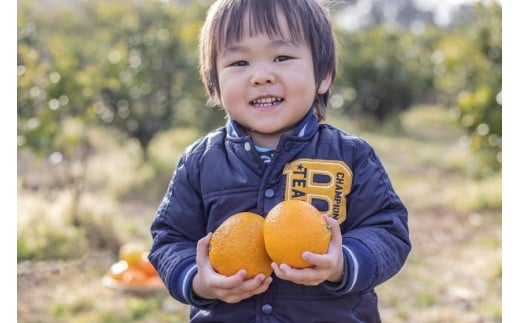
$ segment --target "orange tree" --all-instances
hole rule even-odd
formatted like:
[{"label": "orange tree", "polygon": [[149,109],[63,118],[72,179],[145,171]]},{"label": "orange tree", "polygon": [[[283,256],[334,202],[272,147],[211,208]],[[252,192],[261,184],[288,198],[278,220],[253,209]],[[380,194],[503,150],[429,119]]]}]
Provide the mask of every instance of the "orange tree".
[{"label": "orange tree", "polygon": [[426,32],[418,36],[411,32],[404,30],[391,30],[381,26],[374,26],[364,30],[353,32],[338,30],[338,38],[339,48],[338,52],[339,60],[337,79],[334,88],[335,100],[331,100],[332,106],[349,115],[361,115],[371,117],[380,122],[384,121],[409,108],[411,104],[431,97],[433,80],[429,58],[435,37]]},{"label": "orange tree", "polygon": [[62,166],[54,174],[54,185],[66,186],[72,190],[74,200],[72,212],[72,220],[75,225],[80,225],[75,211],[86,171],[86,162],[91,148],[88,136],[88,126],[95,122],[94,104],[98,84],[103,81],[91,59],[97,49],[94,43],[86,37],[91,31],[82,21],[80,13],[69,6],[53,6],[46,2],[18,1],[17,90],[17,126],[19,150],[29,150],[40,158],[47,158],[51,164]]},{"label": "orange tree", "polygon": [[[189,125],[207,129],[215,126],[219,110],[207,108],[203,90],[197,72],[196,44],[198,31],[207,5],[204,1],[186,4],[167,3],[160,1],[131,2],[122,0],[57,2],[53,0],[32,1],[24,0],[18,2],[18,128],[19,148],[26,147],[47,156],[55,152],[64,156],[77,154],[78,140],[87,141],[86,131],[92,124],[115,128],[139,141],[145,156],[148,144],[157,132],[176,125]],[[72,123],[75,134],[67,137],[64,133],[64,124]]]},{"label": "orange tree", "polygon": [[74,225],[81,225],[76,209],[85,182],[88,160],[94,148],[90,138],[90,130],[98,126],[110,128],[138,141],[145,157],[149,141],[160,131],[177,125],[210,128],[223,117],[215,118],[216,109],[208,109],[197,71],[196,47],[197,35],[205,10],[206,3],[175,4],[158,1],[128,1],[122,0],[66,1],[46,0],[38,1],[22,0],[18,2],[17,19],[17,119],[18,151],[28,151],[34,156],[58,166],[53,174],[54,185],[72,190],[74,201],[71,213]]},{"label": "orange tree", "polygon": [[502,77],[502,32],[501,5],[495,2],[489,5],[477,4],[470,19],[466,19],[438,42],[432,57],[434,63],[435,79],[435,85],[440,95],[441,101],[455,110],[459,124],[465,129],[469,140],[470,147],[480,156],[478,166],[479,172],[486,172],[499,170],[501,166],[502,134],[502,111],[501,107]]}]

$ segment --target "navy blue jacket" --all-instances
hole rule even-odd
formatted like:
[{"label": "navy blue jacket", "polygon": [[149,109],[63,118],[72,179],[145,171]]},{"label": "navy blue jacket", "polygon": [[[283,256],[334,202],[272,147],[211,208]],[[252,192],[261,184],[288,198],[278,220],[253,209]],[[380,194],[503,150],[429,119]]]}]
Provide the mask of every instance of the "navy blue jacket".
[{"label": "navy blue jacket", "polygon": [[[151,227],[153,243],[149,256],[172,296],[179,301],[191,305],[191,322],[380,322],[375,287],[392,277],[402,268],[411,249],[407,221],[407,210],[393,188],[383,165],[371,146],[364,140],[326,124],[320,124],[310,110],[292,136],[282,136],[270,163],[264,163],[249,136],[245,136],[234,121],[228,120],[226,126],[213,131],[187,148],[181,157]],[[279,279],[273,274],[274,280],[266,292],[234,304],[229,304],[216,300],[203,300],[192,293],[191,282],[197,270],[195,258],[197,241],[216,228],[228,217],[238,212],[249,211],[265,216],[276,204],[285,199],[303,199],[315,205],[320,211],[336,218],[340,224],[346,268],[343,282],[336,284],[326,282],[312,288]]]}]

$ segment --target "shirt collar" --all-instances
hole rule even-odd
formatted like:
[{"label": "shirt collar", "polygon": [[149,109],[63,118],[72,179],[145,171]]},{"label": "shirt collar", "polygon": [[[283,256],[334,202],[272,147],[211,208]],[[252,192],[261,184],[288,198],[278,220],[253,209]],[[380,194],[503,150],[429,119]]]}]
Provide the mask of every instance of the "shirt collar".
[{"label": "shirt collar", "polygon": [[[318,122],[317,118],[314,114],[313,108],[311,107],[305,116],[294,130],[291,136],[300,137],[305,137],[310,135],[315,132],[318,126]],[[229,136],[233,138],[239,138],[245,136],[241,126],[232,118],[228,114],[228,120],[226,124],[226,128]]]}]

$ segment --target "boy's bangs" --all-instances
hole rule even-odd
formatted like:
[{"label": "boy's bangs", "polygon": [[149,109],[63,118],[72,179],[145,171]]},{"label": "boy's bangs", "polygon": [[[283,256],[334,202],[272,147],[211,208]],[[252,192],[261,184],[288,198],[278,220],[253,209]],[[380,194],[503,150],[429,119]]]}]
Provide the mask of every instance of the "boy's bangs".
[{"label": "boy's bangs", "polygon": [[[304,39],[301,19],[296,9],[288,7],[284,1],[265,1],[252,0],[248,1],[240,1],[229,10],[218,22],[216,35],[220,35],[216,40],[216,47],[221,49],[227,46],[229,43],[239,41],[245,36],[255,36],[259,34],[265,34],[271,37],[278,36],[284,38],[290,37],[291,41],[300,41]],[[285,19],[290,32],[290,36],[283,32],[283,21],[280,19]]]}]

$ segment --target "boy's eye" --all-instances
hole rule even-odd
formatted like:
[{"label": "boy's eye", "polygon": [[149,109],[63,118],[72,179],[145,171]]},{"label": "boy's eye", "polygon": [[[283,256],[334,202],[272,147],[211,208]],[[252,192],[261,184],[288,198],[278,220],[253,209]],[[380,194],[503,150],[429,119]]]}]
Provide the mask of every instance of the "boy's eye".
[{"label": "boy's eye", "polygon": [[281,56],[277,56],[275,59],[275,62],[280,62],[290,60],[291,58],[290,56],[280,55]]},{"label": "boy's eye", "polygon": [[247,61],[246,61],[240,60],[242,61],[236,61],[230,64],[230,66],[246,66],[248,65]]}]

